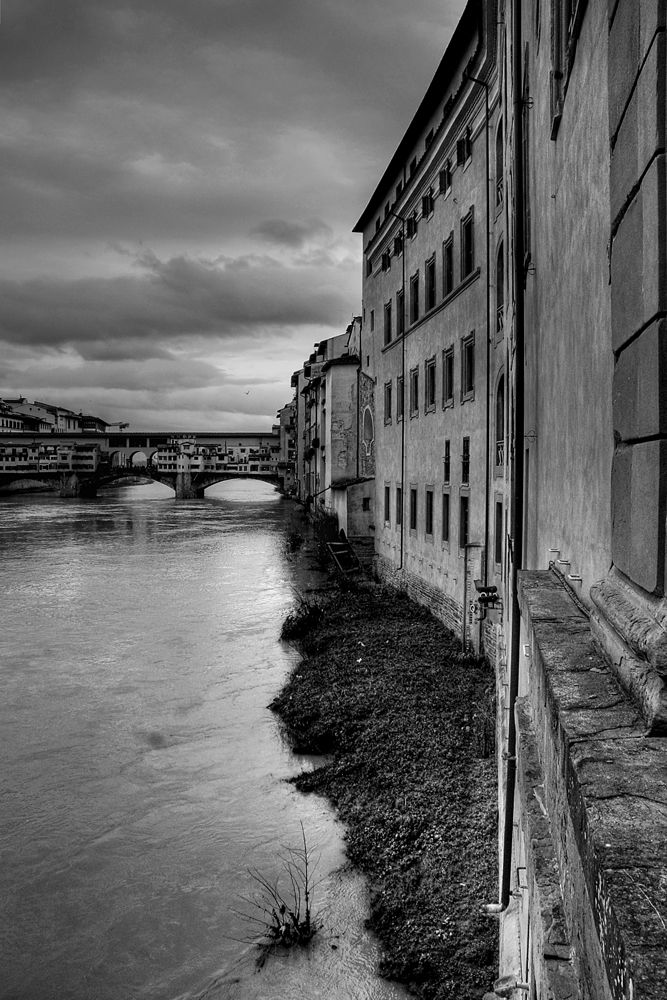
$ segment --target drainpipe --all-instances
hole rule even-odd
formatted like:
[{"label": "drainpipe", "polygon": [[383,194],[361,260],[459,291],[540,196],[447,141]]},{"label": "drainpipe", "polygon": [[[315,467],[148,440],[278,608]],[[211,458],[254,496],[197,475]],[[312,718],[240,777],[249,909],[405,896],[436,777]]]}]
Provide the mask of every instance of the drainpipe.
[{"label": "drainpipe", "polygon": [[490,345],[491,323],[490,288],[490,198],[489,194],[490,178],[489,127],[489,85],[485,80],[473,76],[466,71],[464,76],[485,88],[485,158],[486,180],[486,266],[487,270],[486,293],[486,325],[487,329],[486,346],[486,469],[485,492],[486,499],[485,526],[485,556],[484,583],[488,586],[489,514],[490,464],[489,446],[490,442]]},{"label": "drainpipe", "polygon": [[363,363],[362,343],[363,317],[363,305],[362,308],[362,314],[359,331],[359,364],[357,368],[357,394],[356,417],[356,478],[359,479],[360,475],[360,408],[361,402],[360,397],[361,375],[361,370]]},{"label": "drainpipe", "polygon": [[521,35],[521,0],[514,0],[512,13],[513,161],[515,188],[513,230],[513,278],[515,302],[514,333],[514,416],[512,483],[510,506],[511,516],[511,587],[512,625],[509,657],[508,720],[508,736],[505,757],[507,763],[500,893],[500,902],[486,907],[488,913],[500,913],[506,909],[510,900],[511,872],[516,776],[516,738],[515,705],[518,691],[520,642],[520,613],[518,599],[518,572],[522,567],[523,552],[524,428],[524,218],[522,52]]},{"label": "drainpipe", "polygon": [[[473,76],[466,71],[464,76],[485,88],[485,127],[486,215],[486,378],[485,475],[485,517],[484,540],[484,585],[488,587],[489,575],[489,517],[490,495],[490,346],[491,324],[490,285],[491,274],[490,267],[490,197],[489,192],[490,182],[489,129],[489,85],[485,80]],[[479,638],[481,646],[483,624],[480,619],[479,628]]]},{"label": "drainpipe", "polygon": [[405,467],[406,433],[405,400],[406,396],[405,387],[405,342],[407,326],[406,317],[405,275],[406,271],[405,263],[407,248],[405,229],[405,218],[390,210],[391,214],[400,221],[402,236],[402,304],[403,308],[402,323],[402,391],[401,406],[402,410],[401,433],[401,514],[400,547],[400,560],[399,569],[403,570],[404,558],[405,497]]}]

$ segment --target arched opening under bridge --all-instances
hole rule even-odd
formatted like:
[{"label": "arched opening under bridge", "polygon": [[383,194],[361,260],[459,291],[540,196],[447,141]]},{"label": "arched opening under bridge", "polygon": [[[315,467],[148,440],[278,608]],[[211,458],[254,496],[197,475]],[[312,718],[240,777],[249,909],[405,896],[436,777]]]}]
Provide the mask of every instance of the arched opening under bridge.
[{"label": "arched opening under bridge", "polygon": [[255,477],[251,478],[244,478],[238,477],[213,484],[205,489],[205,497],[211,499],[218,499],[242,503],[265,502],[273,502],[279,499],[281,495],[277,490],[275,483],[262,480]]}]

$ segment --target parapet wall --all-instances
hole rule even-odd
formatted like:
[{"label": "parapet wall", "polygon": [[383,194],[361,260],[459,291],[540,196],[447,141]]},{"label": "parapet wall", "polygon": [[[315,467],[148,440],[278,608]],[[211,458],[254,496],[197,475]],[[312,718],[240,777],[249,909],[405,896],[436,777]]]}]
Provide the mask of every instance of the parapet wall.
[{"label": "parapet wall", "polygon": [[519,591],[522,625],[521,695],[516,706],[517,738],[517,842],[523,862],[514,893],[523,940],[530,940],[530,960],[538,997],[569,998],[578,995],[586,1000],[661,1000],[667,996],[667,738],[647,737],[644,719],[619,684],[596,644],[587,618],[552,572],[522,572]]}]

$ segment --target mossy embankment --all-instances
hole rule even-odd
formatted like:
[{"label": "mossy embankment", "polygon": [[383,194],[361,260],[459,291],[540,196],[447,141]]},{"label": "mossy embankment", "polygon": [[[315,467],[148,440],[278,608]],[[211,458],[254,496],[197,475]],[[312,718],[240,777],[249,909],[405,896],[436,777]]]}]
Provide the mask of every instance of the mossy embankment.
[{"label": "mossy embankment", "polygon": [[493,676],[488,667],[461,655],[460,644],[428,611],[392,592],[371,588],[330,595],[321,610],[311,614],[298,641],[303,658],[271,706],[282,720],[295,750],[331,755],[324,766],[292,779],[300,790],[328,796],[347,828],[346,844],[349,860],[366,874],[372,891],[371,925],[384,946],[380,973],[408,984],[412,991],[429,1000],[479,1000],[496,976],[497,924],[480,910],[497,895],[496,765],[493,756]]}]

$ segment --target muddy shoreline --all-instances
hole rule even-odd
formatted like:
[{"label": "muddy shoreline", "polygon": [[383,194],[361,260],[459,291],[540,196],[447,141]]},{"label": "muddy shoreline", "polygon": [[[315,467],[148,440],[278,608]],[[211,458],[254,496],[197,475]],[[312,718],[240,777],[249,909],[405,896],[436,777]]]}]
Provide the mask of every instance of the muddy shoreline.
[{"label": "muddy shoreline", "polygon": [[334,590],[317,599],[320,609],[309,615],[296,641],[302,657],[271,706],[280,718],[295,751],[329,754],[324,766],[291,779],[299,790],[327,796],[345,824],[347,857],[366,877],[371,889],[371,926],[383,944],[380,974],[401,982],[426,1000],[479,1000],[492,985],[497,969],[497,923],[482,913],[482,906],[497,897],[497,810],[493,728],[493,675],[488,667],[462,655],[458,641],[431,613],[401,596],[369,584],[347,592]]}]

